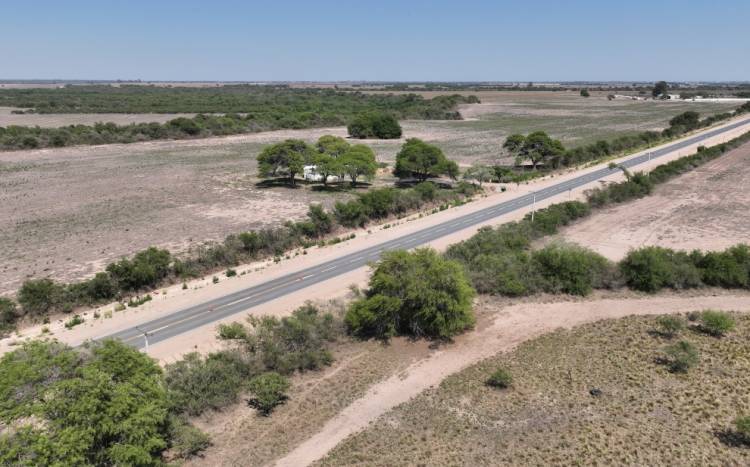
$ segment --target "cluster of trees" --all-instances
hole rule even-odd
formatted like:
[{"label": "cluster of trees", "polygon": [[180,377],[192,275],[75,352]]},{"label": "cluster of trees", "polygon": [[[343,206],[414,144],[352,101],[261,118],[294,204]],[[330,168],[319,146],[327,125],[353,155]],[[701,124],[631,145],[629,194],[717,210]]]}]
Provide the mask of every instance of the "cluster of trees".
[{"label": "cluster of trees", "polygon": [[358,116],[351,121],[347,127],[349,135],[354,138],[363,139],[367,138],[388,139],[397,139],[401,137],[402,133],[402,129],[395,117],[387,113],[379,112],[369,112]]},{"label": "cluster of trees", "polygon": [[619,265],[625,284],[634,289],[649,292],[655,292],[664,288],[681,289],[700,287],[706,285],[727,288],[750,288],[750,248],[746,245],[740,244],[721,251],[703,252],[696,250],[689,253],[660,247],[645,247],[630,251]]},{"label": "cluster of trees", "polygon": [[258,121],[292,120],[306,114],[317,114],[326,120],[338,119],[338,125],[344,124],[360,114],[370,111],[380,111],[389,112],[400,119],[461,119],[455,111],[457,103],[477,102],[476,97],[456,94],[439,96],[428,100],[417,94],[394,94],[354,92],[329,89],[300,89],[281,86],[232,85],[210,88],[168,87],[124,85],[117,87],[107,85],[70,86],[60,89],[0,89],[0,105],[32,110],[26,112],[50,114],[71,113],[229,113],[249,114]]},{"label": "cluster of trees", "polygon": [[750,103],[745,103],[734,111],[710,116],[702,120],[697,112],[688,111],[674,117],[669,121],[670,126],[661,132],[646,131],[631,135],[623,135],[610,140],[600,140],[584,146],[570,149],[565,149],[560,141],[553,139],[544,132],[540,131],[534,132],[526,136],[515,134],[508,137],[503,147],[516,157],[516,163],[520,164],[529,161],[534,169],[543,166],[548,169],[573,166],[582,163],[601,159],[612,155],[639,148],[655,145],[669,138],[673,138],[694,130],[712,125],[716,123],[750,111]]},{"label": "cluster of trees", "polygon": [[334,176],[340,179],[349,178],[352,186],[356,186],[357,180],[363,178],[369,180],[373,178],[377,170],[378,166],[374,153],[369,146],[360,144],[352,145],[342,138],[329,135],[320,137],[315,147],[302,140],[296,139],[290,139],[265,147],[257,157],[260,175],[265,178],[282,176],[287,179],[290,185],[295,186],[297,175],[302,173],[305,166],[310,165],[315,165],[317,172],[321,177],[321,182],[326,186],[330,177]]},{"label": "cluster of trees", "polygon": [[319,90],[300,90],[281,87],[264,87],[230,86],[206,89],[176,88],[154,88],[138,86],[111,87],[107,86],[76,87],[62,89],[0,90],[0,103],[11,106],[30,107],[41,113],[154,113],[199,112],[195,118],[178,117],[165,123],[144,123],[125,125],[110,123],[98,123],[94,125],[73,125],[57,128],[47,128],[16,126],[0,127],[0,149],[27,149],[92,144],[125,143],[165,139],[180,139],[246,133],[280,129],[295,129],[344,125],[374,116],[377,132],[373,137],[400,137],[400,128],[395,118],[432,119],[461,119],[455,107],[468,99],[459,95],[437,97],[427,100],[415,95],[381,95]]},{"label": "cluster of trees", "polygon": [[[359,179],[372,180],[378,167],[374,152],[369,146],[361,144],[352,145],[343,138],[330,135],[321,136],[315,146],[298,139],[290,139],[265,147],[257,157],[260,176],[265,178],[282,177],[286,179],[289,185],[295,186],[297,176],[302,173],[305,166],[313,165],[322,185],[327,185],[329,178],[336,176],[338,180],[349,179],[353,188]],[[444,175],[456,180],[459,174],[459,169],[456,163],[446,158],[441,149],[416,138],[410,138],[403,145],[396,158],[395,175],[402,179],[415,179],[421,182]]]},{"label": "cluster of trees", "polygon": [[0,432],[0,464],[10,465],[164,465],[164,456],[186,458],[197,454],[211,444],[209,437],[187,422],[188,417],[235,403],[243,393],[248,395],[247,403],[266,416],[286,400],[289,387],[288,376],[297,371],[315,370],[330,364],[333,359],[328,346],[343,334],[344,327],[341,320],[310,305],[304,305],[285,318],[265,317],[250,319],[249,326],[234,323],[220,327],[219,338],[228,343],[227,348],[203,357],[193,352],[162,370],[154,360],[135,349],[114,340],[87,344],[75,349],[53,340],[34,340],[26,342],[0,359],[0,421],[10,429]]},{"label": "cluster of trees", "polygon": [[186,457],[206,447],[209,442],[207,436],[188,424],[181,415],[181,408],[175,405],[165,384],[162,371],[154,360],[134,349],[115,341],[93,343],[74,349],[55,341],[28,341],[17,349],[4,355],[0,361],[0,398],[0,418],[5,426],[14,427],[0,433],[0,464],[12,465],[160,465],[163,451],[171,448],[175,454]]},{"label": "cluster of trees", "polygon": [[174,280],[200,276],[220,268],[232,267],[245,262],[271,256],[278,257],[296,247],[309,248],[336,230],[337,226],[349,227],[363,227],[373,220],[385,218],[392,215],[402,215],[410,211],[432,205],[446,207],[451,203],[459,203],[476,193],[477,189],[474,185],[462,182],[451,188],[442,188],[431,182],[424,182],[409,189],[386,188],[370,190],[347,202],[338,202],[331,212],[318,205],[311,205],[304,221],[288,222],[282,227],[261,229],[228,236],[223,242],[207,243],[192,248],[178,259],[167,250],[152,247],[137,253],[131,258],[125,258],[107,265],[104,271],[87,280],[70,283],[59,283],[47,278],[26,280],[17,293],[18,307],[10,298],[0,298],[0,332],[7,332],[15,327],[16,322],[24,317],[35,319],[44,318],[52,312],[71,312],[77,307],[122,300],[132,294],[146,291]]}]

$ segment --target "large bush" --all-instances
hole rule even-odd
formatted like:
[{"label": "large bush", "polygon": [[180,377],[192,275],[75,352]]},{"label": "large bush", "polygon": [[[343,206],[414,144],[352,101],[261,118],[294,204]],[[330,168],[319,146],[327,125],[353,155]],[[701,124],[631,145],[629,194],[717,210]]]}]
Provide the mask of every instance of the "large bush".
[{"label": "large bush", "polygon": [[402,130],[398,122],[394,116],[390,114],[382,112],[368,112],[355,117],[348,126],[348,132],[351,137],[362,139],[367,138],[390,139],[396,139],[400,138],[402,134]]},{"label": "large bush", "polygon": [[107,271],[117,283],[120,289],[127,291],[135,291],[154,287],[158,285],[160,281],[168,275],[170,271],[171,256],[168,250],[151,247],[136,254],[132,259],[124,258],[117,262],[109,264],[106,269]]},{"label": "large bush", "polygon": [[611,266],[608,260],[595,252],[575,245],[567,245],[553,244],[532,253],[532,259],[534,268],[542,279],[542,286],[545,291],[552,293],[562,292],[575,295],[588,295],[593,288],[602,288],[606,286],[611,275]]},{"label": "large bush", "polygon": [[646,292],[655,292],[665,287],[680,289],[701,286],[700,272],[686,253],[659,247],[644,247],[636,250],[631,250],[620,263],[620,268],[626,283],[629,287]]},{"label": "large bush", "polygon": [[418,249],[413,252],[397,251],[385,253],[373,272],[366,296],[352,304],[344,319],[352,332],[361,336],[371,336],[384,338],[399,334],[440,338],[448,338],[473,325],[474,317],[471,309],[474,292],[459,264],[441,257],[433,249]]}]

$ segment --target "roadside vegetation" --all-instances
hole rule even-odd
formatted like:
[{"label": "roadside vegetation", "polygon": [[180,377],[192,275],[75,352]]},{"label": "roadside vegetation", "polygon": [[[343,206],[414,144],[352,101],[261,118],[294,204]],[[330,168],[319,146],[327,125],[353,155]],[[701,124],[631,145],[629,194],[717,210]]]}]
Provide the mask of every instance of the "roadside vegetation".
[{"label": "roadside vegetation", "polygon": [[24,343],[20,348],[4,355],[0,361],[0,392],[3,401],[0,405],[0,418],[4,428],[0,436],[0,464],[21,466],[58,465],[160,465],[162,454],[172,449],[172,457],[189,456],[207,446],[209,441],[205,435],[186,422],[164,383],[163,372],[155,361],[138,351],[116,341],[94,343],[74,349],[55,341],[36,340]]},{"label": "roadside vegetation", "polygon": [[34,89],[0,90],[0,105],[19,107],[19,112],[42,113],[199,113],[194,118],[180,117],[164,123],[144,123],[125,125],[106,123],[49,128],[16,126],[0,127],[0,149],[13,150],[93,144],[128,143],[153,140],[198,138],[284,129],[296,129],[352,125],[353,137],[398,138],[402,132],[396,119],[459,120],[462,116],[455,110],[458,104],[468,102],[469,98],[459,95],[443,96],[427,99],[417,95],[380,95],[317,89],[294,89],[278,86],[259,86],[237,85],[217,88],[172,88],[133,86],[71,86],[61,89]]},{"label": "roadside vegetation", "polygon": [[477,292],[511,296],[529,295],[540,292],[585,295],[598,288],[610,289],[626,286],[639,291],[655,292],[665,288],[679,289],[712,286],[728,288],[750,288],[750,246],[742,244],[717,252],[684,252],[658,247],[645,247],[631,251],[619,264],[612,263],[597,253],[576,245],[554,244],[538,250],[531,249],[532,242],[545,236],[557,233],[558,229],[578,219],[588,216],[594,209],[643,197],[651,193],[653,187],[703,164],[750,140],[749,133],[725,143],[709,148],[700,148],[697,153],[660,165],[647,174],[626,172],[626,180],[588,191],[586,202],[571,201],[552,205],[535,213],[534,218],[529,214],[522,221],[505,224],[494,229],[485,227],[469,240],[450,246],[445,257],[462,263]]}]

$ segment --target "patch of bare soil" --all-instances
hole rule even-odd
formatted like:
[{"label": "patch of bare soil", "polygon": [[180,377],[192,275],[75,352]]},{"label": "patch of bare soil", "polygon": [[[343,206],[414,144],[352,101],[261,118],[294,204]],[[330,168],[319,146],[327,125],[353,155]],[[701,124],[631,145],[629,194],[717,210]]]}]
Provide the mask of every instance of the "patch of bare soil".
[{"label": "patch of bare soil", "polygon": [[685,250],[719,250],[741,242],[750,242],[750,144],[746,144],[728,154],[656,188],[653,194],[642,199],[609,208],[583,221],[566,228],[556,237],[586,246],[613,260],[620,260],[632,248],[653,245]]},{"label": "patch of bare soil", "polygon": [[[439,353],[410,367],[405,378],[391,378],[372,387],[365,397],[350,405],[319,432],[276,464],[305,466],[327,455],[320,465],[557,465],[581,461],[587,464],[606,459],[605,464],[655,465],[682,459],[678,464],[714,462],[718,453],[725,464],[738,465],[747,463],[748,451],[724,445],[716,432],[727,429],[738,412],[750,409],[746,390],[748,370],[747,347],[750,317],[739,316],[741,326],[727,338],[719,339],[688,330],[681,335],[697,344],[703,356],[698,368],[687,379],[670,373],[655,360],[667,340],[650,332],[655,326],[653,318],[633,316],[686,312],[710,308],[750,312],[750,294],[719,292],[713,295],[684,297],[674,294],[607,298],[607,293],[593,299],[543,303],[526,302],[508,306],[483,296],[479,307],[491,315],[485,328],[465,335]],[[513,388],[504,392],[484,386],[486,379],[498,367],[508,368],[514,377]],[[602,391],[600,398],[588,394],[593,387]]]},{"label": "patch of bare soil", "polygon": [[[497,301],[491,297],[481,297],[478,306],[480,317],[477,330],[465,334],[399,373],[370,386],[365,395],[353,402],[326,423],[319,431],[277,462],[281,466],[304,466],[321,459],[346,438],[364,429],[375,420],[424,391],[441,383],[443,379],[499,352],[509,351],[521,343],[561,327],[568,328],[589,322],[632,315],[674,313],[713,308],[750,311],[750,293],[743,292],[731,293],[718,291],[710,295],[682,296],[670,293],[648,296],[628,292],[615,294],[599,293],[592,298],[567,300],[563,297],[552,297],[553,303],[540,303],[527,299],[508,306],[508,300]],[[340,465],[361,462],[386,465],[396,458],[380,462],[375,451],[368,449],[361,451],[353,450],[345,445],[335,453],[344,452],[355,457],[342,462],[332,462]],[[420,460],[406,457],[395,463],[418,463]]]},{"label": "patch of bare soil", "polygon": [[11,112],[19,109],[11,107],[0,107],[0,127],[6,127],[11,125],[50,128],[54,128],[72,125],[93,125],[100,122],[105,123],[114,123],[118,125],[128,125],[134,123],[149,123],[154,122],[163,123],[178,117],[186,117],[191,118],[196,115],[191,113],[171,114],[109,114],[105,113],[99,114],[15,114]]},{"label": "patch of bare soil", "polygon": [[[660,335],[654,316],[634,316],[692,311],[710,307],[750,312],[750,295],[737,296],[680,298],[676,296],[620,300],[603,299],[569,303],[512,306],[498,311],[494,328],[501,343],[488,342],[500,352],[459,372],[379,417],[362,431],[343,440],[319,465],[748,465],[750,453],[733,432],[732,420],[750,410],[750,399],[748,395],[750,316],[736,312],[737,328],[721,338],[703,334],[695,322],[672,339]],[[699,362],[685,374],[672,374],[663,362],[664,347],[681,339],[690,341],[698,350]],[[487,386],[485,382],[498,367],[508,370],[514,379],[510,388],[501,390]],[[315,456],[298,455],[296,465],[305,465]],[[521,344],[508,336],[526,336]]]}]

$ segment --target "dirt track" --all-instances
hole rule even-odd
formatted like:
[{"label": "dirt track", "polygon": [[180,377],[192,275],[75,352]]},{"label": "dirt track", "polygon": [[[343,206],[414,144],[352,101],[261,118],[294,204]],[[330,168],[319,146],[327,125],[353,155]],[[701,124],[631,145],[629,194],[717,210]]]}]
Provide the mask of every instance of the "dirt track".
[{"label": "dirt track", "polygon": [[[675,296],[591,300],[554,303],[524,303],[498,309],[485,325],[474,332],[470,332],[458,338],[455,343],[447,346],[408,368],[403,374],[395,375],[371,387],[365,396],[355,401],[327,423],[320,431],[277,462],[277,466],[299,467],[310,464],[322,458],[334,447],[348,436],[366,427],[369,423],[398,405],[407,401],[429,387],[440,383],[445,377],[497,353],[511,350],[520,343],[560,327],[568,328],[584,323],[604,319],[610,319],[633,315],[676,313],[710,308],[750,312],[750,293],[740,293],[733,295],[683,297]],[[490,299],[481,306],[497,309]]]}]

